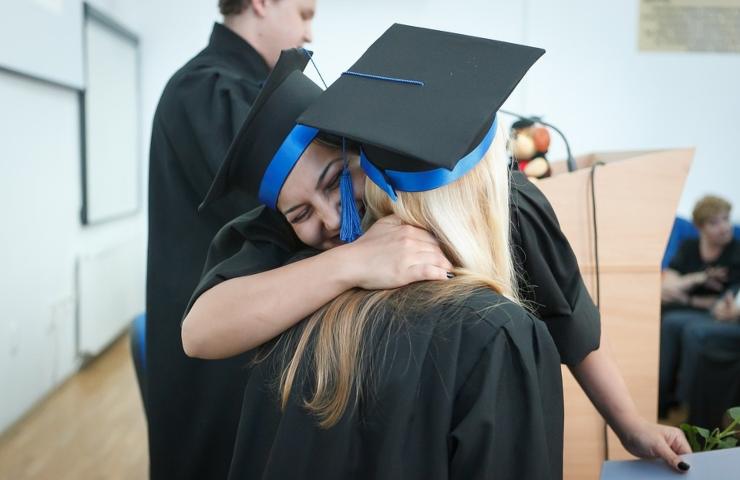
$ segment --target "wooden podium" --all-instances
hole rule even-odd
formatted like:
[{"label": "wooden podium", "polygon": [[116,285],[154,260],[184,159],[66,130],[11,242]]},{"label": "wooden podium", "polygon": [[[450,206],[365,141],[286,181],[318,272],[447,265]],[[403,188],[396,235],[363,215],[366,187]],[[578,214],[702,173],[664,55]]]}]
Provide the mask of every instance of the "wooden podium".
[{"label": "wooden podium", "polygon": [[[603,327],[607,336],[607,343],[622,373],[640,412],[646,419],[657,420],[657,406],[660,305],[660,263],[675,216],[677,205],[694,153],[693,149],[592,154],[576,158],[577,170],[567,173],[565,162],[553,163],[553,176],[537,183],[552,204],[563,229],[575,253],[587,288],[596,303],[596,253],[597,247],[600,284],[600,307]],[[631,458],[597,412],[568,370],[563,368],[565,404],[564,479],[597,479],[604,460]],[[591,192],[595,192],[597,245],[595,241]],[[592,165],[603,162],[594,169],[594,189],[591,188]]]}]

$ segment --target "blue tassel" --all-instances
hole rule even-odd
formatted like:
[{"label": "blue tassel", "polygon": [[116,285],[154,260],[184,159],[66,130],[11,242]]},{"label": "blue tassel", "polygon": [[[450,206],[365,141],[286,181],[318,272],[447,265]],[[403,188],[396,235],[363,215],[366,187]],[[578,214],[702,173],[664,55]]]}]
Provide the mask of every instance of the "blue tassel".
[{"label": "blue tassel", "polygon": [[344,165],[340,180],[341,221],[340,232],[340,239],[344,242],[351,242],[358,238],[363,232],[361,227],[361,223],[354,196],[353,184],[345,152],[345,142],[343,138],[343,151]]}]

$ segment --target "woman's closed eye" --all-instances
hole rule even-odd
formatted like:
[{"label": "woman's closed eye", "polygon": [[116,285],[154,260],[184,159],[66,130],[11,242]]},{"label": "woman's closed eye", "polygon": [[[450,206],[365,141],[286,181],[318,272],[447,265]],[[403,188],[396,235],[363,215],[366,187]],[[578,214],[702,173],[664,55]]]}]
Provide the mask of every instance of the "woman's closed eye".
[{"label": "woman's closed eye", "polygon": [[341,169],[331,180],[326,187],[327,190],[333,190],[337,188],[339,186],[341,174]]},{"label": "woman's closed eye", "polygon": [[300,223],[310,218],[311,213],[312,209],[311,208],[306,206],[300,210],[296,216],[292,217],[289,221],[291,224],[295,224]]}]

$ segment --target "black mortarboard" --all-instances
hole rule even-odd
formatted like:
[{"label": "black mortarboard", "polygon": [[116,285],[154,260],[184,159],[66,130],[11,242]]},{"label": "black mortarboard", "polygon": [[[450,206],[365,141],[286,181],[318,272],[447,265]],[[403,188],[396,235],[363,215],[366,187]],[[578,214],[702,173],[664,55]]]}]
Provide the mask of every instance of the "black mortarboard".
[{"label": "black mortarboard", "polygon": [[285,180],[295,164],[318,132],[315,128],[296,124],[296,119],[323,91],[302,72],[310,58],[311,52],[303,49],[290,49],[282,51],[277,63],[265,82],[228,150],[225,158],[200,208],[203,208],[232,189],[239,189],[255,197],[271,208],[275,209],[278,196]]},{"label": "black mortarboard", "polygon": [[398,24],[394,24],[316,101],[299,117],[298,122],[360,143],[363,155],[362,164],[371,179],[395,198],[395,191],[419,191],[432,189],[451,182],[476,164],[488,148],[495,132],[495,114],[534,62],[543,54],[545,50],[522,45]]}]

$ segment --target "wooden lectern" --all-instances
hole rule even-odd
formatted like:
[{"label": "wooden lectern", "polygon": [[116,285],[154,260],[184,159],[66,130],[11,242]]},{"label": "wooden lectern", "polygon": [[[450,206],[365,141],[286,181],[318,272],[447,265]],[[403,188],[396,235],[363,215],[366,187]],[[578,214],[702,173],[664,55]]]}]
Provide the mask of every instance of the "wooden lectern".
[{"label": "wooden lectern", "polygon": [[[585,282],[593,299],[597,302],[596,251],[597,246],[600,284],[600,308],[603,328],[607,336],[607,343],[622,373],[640,412],[647,420],[657,420],[657,406],[660,310],[660,264],[675,216],[677,205],[694,153],[693,149],[592,154],[576,158],[577,170],[568,173],[564,162],[553,163],[553,176],[536,183],[552,204],[565,234],[574,250]],[[603,460],[631,458],[594,408],[568,370],[563,368],[565,404],[564,479],[598,479]],[[604,162],[593,170],[598,246],[595,242],[591,182],[592,166]]]}]

